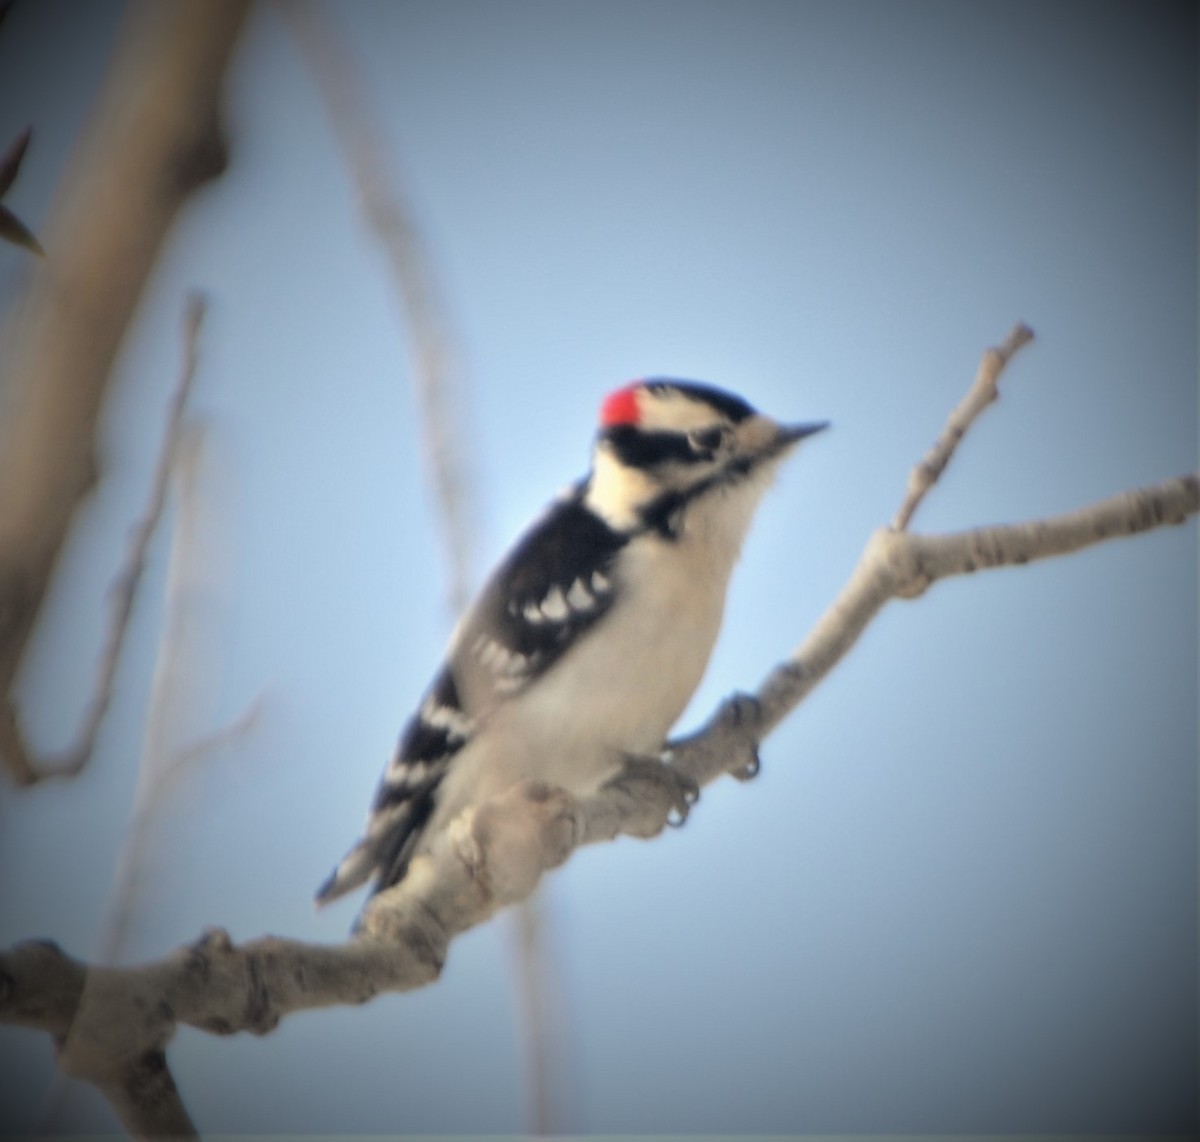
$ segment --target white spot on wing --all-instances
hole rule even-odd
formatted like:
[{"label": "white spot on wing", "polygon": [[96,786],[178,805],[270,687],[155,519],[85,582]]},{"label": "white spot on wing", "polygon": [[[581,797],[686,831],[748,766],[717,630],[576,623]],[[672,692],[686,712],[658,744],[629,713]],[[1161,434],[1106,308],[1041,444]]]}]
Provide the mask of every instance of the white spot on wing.
[{"label": "white spot on wing", "polygon": [[557,622],[561,621],[569,615],[569,609],[566,598],[561,588],[556,584],[550,590],[541,604],[541,610],[546,619]]},{"label": "white spot on wing", "polygon": [[538,625],[547,621],[547,618],[535,601],[527,602],[521,612],[526,621],[534,625]]},{"label": "white spot on wing", "polygon": [[491,671],[494,676],[517,676],[522,675],[529,669],[530,657],[511,650],[494,640],[484,639],[478,654],[479,662]]},{"label": "white spot on wing", "polygon": [[567,602],[573,610],[583,612],[591,610],[595,604],[595,598],[588,589],[580,577],[573,582],[566,596]]},{"label": "white spot on wing", "polygon": [[597,570],[592,572],[590,580],[591,590],[598,595],[607,593],[610,589],[611,585],[610,581],[601,571]]},{"label": "white spot on wing", "polygon": [[408,762],[396,759],[390,763],[385,773],[385,780],[389,786],[401,788],[418,786],[428,775],[430,767],[425,761]]},{"label": "white spot on wing", "polygon": [[451,734],[461,737],[467,736],[470,728],[469,721],[462,712],[456,708],[437,703],[431,694],[425,700],[421,707],[419,716],[424,723],[433,727],[446,730]]}]

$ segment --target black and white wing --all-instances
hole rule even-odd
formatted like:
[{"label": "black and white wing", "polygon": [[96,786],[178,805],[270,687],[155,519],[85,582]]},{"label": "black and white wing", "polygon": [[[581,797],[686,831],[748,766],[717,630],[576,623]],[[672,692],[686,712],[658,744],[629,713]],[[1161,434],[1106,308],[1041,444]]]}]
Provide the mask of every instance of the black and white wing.
[{"label": "black and white wing", "polygon": [[613,602],[613,563],[629,536],[616,530],[584,505],[582,485],[556,504],[527,532],[497,569],[468,616],[457,639],[452,658],[456,678],[468,699],[468,708],[482,712],[514,697],[553,666],[566,651],[607,613]]},{"label": "black and white wing", "polygon": [[393,757],[381,779],[372,802],[364,835],[319,889],[315,899],[320,905],[349,892],[378,872],[375,890],[398,881],[405,871],[420,834],[435,805],[434,795],[452,760],[470,737],[472,723],[462,708],[453,674],[448,666],[443,666],[417,711],[404,729]]},{"label": "black and white wing", "polygon": [[330,901],[375,876],[374,892],[401,880],[436,805],[439,785],[456,755],[486,723],[492,711],[515,697],[546,671],[611,608],[613,600],[613,561],[628,537],[610,526],[584,505],[582,484],[557,503],[521,538],[493,575],[454,636],[447,661],[402,734],[395,755],[383,775],[370,810],[365,834],[316,894],[318,903]]}]

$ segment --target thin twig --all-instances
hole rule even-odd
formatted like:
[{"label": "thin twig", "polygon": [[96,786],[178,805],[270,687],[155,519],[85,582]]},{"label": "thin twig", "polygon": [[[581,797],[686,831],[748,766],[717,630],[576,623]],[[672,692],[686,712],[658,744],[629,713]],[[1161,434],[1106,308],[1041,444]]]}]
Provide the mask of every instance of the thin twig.
[{"label": "thin twig", "polygon": [[114,873],[114,881],[102,926],[98,955],[101,963],[114,963],[119,959],[127,941],[135,903],[146,862],[145,857],[154,818],[160,806],[172,766],[168,738],[178,722],[178,709],[182,694],[187,580],[194,575],[196,480],[202,442],[199,432],[189,433],[177,451],[176,475],[179,483],[179,501],[168,566],[163,619],[154,666],[142,749],[129,822]]},{"label": "thin twig", "polygon": [[225,725],[198,738],[176,752],[175,757],[164,776],[164,781],[170,785],[189,772],[191,768],[209,755],[221,749],[247,734],[257,723],[262,714],[265,698],[259,693],[240,714]]},{"label": "thin twig", "polygon": [[410,341],[414,387],[422,423],[422,440],[427,470],[437,506],[450,581],[449,606],[455,616],[462,613],[470,599],[475,508],[470,490],[474,483],[463,424],[467,420],[453,338],[431,264],[412,211],[395,178],[391,178],[356,68],[334,22],[309,0],[292,0],[281,5],[312,71],[354,181],[363,214],[386,255]]},{"label": "thin twig", "polygon": [[189,616],[196,600],[193,586],[200,577],[203,556],[198,527],[200,513],[199,470],[204,438],[197,431],[186,434],[177,453],[178,507],[167,576],[165,610],[155,663],[141,758],[128,831],[119,857],[100,947],[101,962],[117,962],[124,950],[153,823],[169,790],[202,759],[249,730],[257,719],[261,702],[257,700],[232,722],[179,748],[169,743],[182,724],[181,705],[185,698]]},{"label": "thin twig", "polygon": [[[418,226],[397,180],[391,177],[351,56],[333,21],[312,0],[292,0],[283,7],[312,70],[356,186],[363,214],[387,256],[412,347],[414,386],[422,424],[422,441],[428,475],[438,508],[437,517],[450,574],[449,603],[455,618],[468,606],[473,578],[473,520],[478,517],[476,483],[464,443],[465,405],[449,321]],[[546,994],[549,965],[540,948],[544,923],[533,902],[524,902],[516,922],[519,935],[514,944],[515,984],[524,1024],[532,1121],[537,1134],[548,1133],[552,1127],[551,1097],[553,1054],[550,1043],[565,1038],[565,1030]]]},{"label": "thin twig", "polygon": [[207,299],[201,291],[191,291],[185,299],[182,316],[182,358],[179,376],[168,403],[162,440],[144,513],[132,530],[126,557],[111,586],[109,621],[98,664],[94,689],[74,742],[59,755],[40,759],[31,752],[14,715],[7,728],[8,753],[18,760],[27,782],[77,776],[88,764],[113,695],[116,676],[137,595],[146,565],[148,549],[163,515],[169,483],[181,437],[183,418],[198,370],[200,338],[207,309]]},{"label": "thin twig", "polygon": [[555,959],[547,954],[545,893],[535,891],[530,897],[516,904],[512,911],[514,982],[522,1016],[520,1023],[523,1034],[527,1097],[527,1118],[531,1132],[539,1137],[560,1136],[567,1133],[562,1108],[570,1104],[564,1086],[563,1054],[569,1044],[560,979]]},{"label": "thin twig", "polygon": [[169,483],[180,451],[184,415],[199,361],[199,341],[207,308],[207,299],[201,292],[191,292],[185,300],[182,322],[183,357],[179,378],[169,403],[162,443],[152,479],[149,499],[142,517],[132,530],[126,559],[112,586],[109,625],[101,654],[95,689],[76,741],[65,753],[38,766],[42,776],[74,777],[81,772],[91,757],[99,731],[112,699],[115,679],[138,591],[146,567],[148,549],[163,515]]},{"label": "thin twig", "polygon": [[[168,474],[177,484],[175,523],[169,559],[163,620],[155,664],[145,732],[129,820],[114,869],[109,901],[102,918],[96,952],[97,963],[111,965],[124,956],[156,819],[160,815],[169,791],[205,757],[250,730],[259,715],[262,699],[257,699],[233,722],[179,749],[169,750],[168,740],[179,719],[179,706],[184,682],[181,664],[186,660],[186,613],[194,601],[190,587],[198,577],[201,544],[197,532],[200,510],[198,476],[203,440],[200,430],[184,431],[176,415],[170,425],[174,440],[169,450],[174,462]],[[52,1132],[70,1089],[56,1080],[46,1094],[39,1124],[43,1133]],[[164,479],[159,503],[142,524],[148,535],[150,515],[161,516],[170,479]],[[189,325],[185,339],[190,345],[196,328]],[[173,413],[182,413],[182,401],[177,401]]]},{"label": "thin twig", "polygon": [[[635,796],[613,785],[582,801],[536,782],[521,784],[463,815],[437,836],[401,882],[369,901],[358,936],[339,948],[268,937],[237,946],[219,929],[165,959],[127,970],[88,968],[47,943],[23,944],[0,956],[0,1021],[45,1030],[61,1038],[60,1067],[98,1086],[133,1130],[174,1120],[184,1132],[192,1130],[165,1069],[163,1052],[181,1022],[220,1035],[246,1029],[262,1035],[293,1011],[333,1005],[361,1003],[382,992],[424,987],[438,978],[453,937],[532,893],[544,872],[562,864],[578,846],[622,835],[653,836],[679,806],[680,787],[663,778]],[[974,529],[948,536],[923,537],[884,527],[874,534],[848,585],[794,656],[771,673],[757,695],[724,702],[704,732],[672,745],[674,766],[701,784],[750,767],[761,739],[833,668],[888,599],[913,597],[942,577],[1060,555],[1122,536],[1182,522],[1200,511],[1200,476],[1190,474],[1111,498],[1065,516],[1006,527]],[[145,1105],[130,1097],[132,1078],[147,1078]]]},{"label": "thin twig", "polygon": [[891,524],[895,531],[904,531],[924,497],[936,482],[950,461],[960,441],[976,419],[998,396],[998,380],[1004,368],[1014,354],[1034,337],[1033,331],[1023,323],[1018,323],[1001,344],[988,350],[984,355],[973,383],[964,397],[951,413],[942,432],[932,448],[910,473],[906,496]]},{"label": "thin twig", "polygon": [[41,779],[20,725],[13,692],[56,565],[79,506],[97,481],[96,428],[119,349],[168,230],[191,193],[224,170],[227,156],[218,108],[222,80],[249,5],[246,0],[178,0],[170,4],[130,4],[87,129],[81,136],[52,207],[39,229],[49,257],[28,275],[28,285],[5,319],[0,364],[7,416],[0,417],[0,767],[22,785]]}]

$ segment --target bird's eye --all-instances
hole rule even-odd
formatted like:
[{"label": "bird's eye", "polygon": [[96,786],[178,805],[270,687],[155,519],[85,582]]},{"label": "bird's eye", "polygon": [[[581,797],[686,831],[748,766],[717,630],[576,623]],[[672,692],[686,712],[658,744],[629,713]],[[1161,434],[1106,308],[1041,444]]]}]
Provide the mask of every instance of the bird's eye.
[{"label": "bird's eye", "polygon": [[693,430],[688,437],[693,451],[700,454],[712,455],[721,447],[727,437],[727,430],[718,426],[709,428]]}]

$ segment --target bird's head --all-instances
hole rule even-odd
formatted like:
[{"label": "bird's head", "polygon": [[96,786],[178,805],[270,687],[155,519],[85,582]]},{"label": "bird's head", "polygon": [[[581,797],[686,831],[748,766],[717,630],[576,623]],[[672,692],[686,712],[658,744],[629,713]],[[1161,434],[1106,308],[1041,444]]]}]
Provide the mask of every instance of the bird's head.
[{"label": "bird's head", "polygon": [[828,421],[784,425],[758,412],[742,398],[712,386],[690,381],[657,378],[635,381],[610,393],[602,403],[588,492],[589,504],[614,526],[625,530],[646,523],[656,526],[693,500],[747,482],[764,489],[779,461],[801,440],[827,427]]}]

